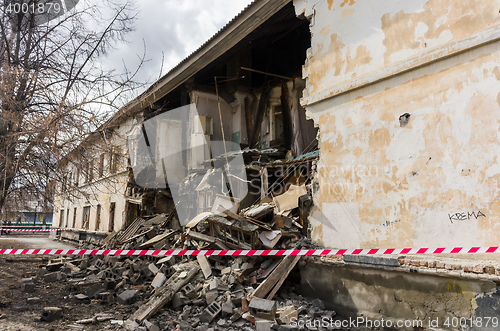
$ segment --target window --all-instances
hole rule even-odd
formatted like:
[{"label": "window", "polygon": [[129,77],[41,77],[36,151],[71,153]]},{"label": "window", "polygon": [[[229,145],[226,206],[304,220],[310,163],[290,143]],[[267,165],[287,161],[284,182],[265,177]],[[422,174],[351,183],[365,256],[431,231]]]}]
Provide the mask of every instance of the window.
[{"label": "window", "polygon": [[79,186],[79,177],[80,173],[79,169],[75,169],[74,174],[74,184],[75,186]]},{"label": "window", "polygon": [[116,173],[118,168],[119,156],[116,152],[112,151],[109,155],[109,160],[110,172],[111,174],[115,174]]},{"label": "window", "polygon": [[104,163],[105,155],[103,152],[100,156],[99,165],[99,177],[103,177],[104,175]]},{"label": "window", "polygon": [[69,224],[70,209],[68,207],[66,215],[66,226],[64,227],[68,228]]},{"label": "window", "polygon": [[113,232],[114,231],[114,227],[115,209],[116,204],[117,203],[113,202],[110,204],[109,219],[109,226],[108,230],[109,232]]},{"label": "window", "polygon": [[83,208],[82,226],[82,228],[87,229],[89,229],[90,211],[90,206],[87,206]]},{"label": "window", "polygon": [[76,226],[76,221],[77,209],[75,206],[74,211],[73,219],[72,228],[75,228]]},{"label": "window", "polygon": [[100,227],[101,213],[101,205],[99,204],[97,205],[96,216],[96,221],[95,230],[98,231]]}]

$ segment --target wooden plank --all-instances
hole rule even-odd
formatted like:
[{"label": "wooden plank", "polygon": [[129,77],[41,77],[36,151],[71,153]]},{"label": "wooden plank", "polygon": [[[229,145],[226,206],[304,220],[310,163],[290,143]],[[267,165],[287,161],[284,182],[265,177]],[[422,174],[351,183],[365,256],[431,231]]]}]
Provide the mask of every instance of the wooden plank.
[{"label": "wooden plank", "polygon": [[221,206],[218,206],[217,210],[223,213],[229,217],[234,219],[242,223],[244,222],[248,222],[263,228],[267,230],[272,230],[269,226],[257,220],[252,219],[241,216],[230,211]]},{"label": "wooden plank", "polygon": [[[171,300],[175,293],[179,291],[182,287],[188,283],[191,279],[200,269],[197,263],[190,263],[190,268],[186,271],[177,271],[157,292],[132,315],[132,319],[141,324],[146,319],[148,319],[155,314],[166,304]],[[188,273],[182,278],[179,277],[184,272]]]},{"label": "wooden plank", "polygon": [[193,239],[194,239],[210,243],[212,244],[216,242],[216,239],[213,237],[200,233],[191,230],[187,230],[189,231],[185,234]]},{"label": "wooden plank", "polygon": [[142,236],[147,234],[151,229],[149,229],[133,236],[128,239],[124,240],[123,243],[127,243],[132,241]]},{"label": "wooden plank", "polygon": [[278,282],[285,271],[295,258],[296,257],[291,255],[285,257],[269,276],[269,277],[262,282],[253,293],[251,296],[254,297],[265,298],[268,293],[273,289]]},{"label": "wooden plank", "polygon": [[174,230],[171,231],[167,230],[162,234],[158,235],[147,241],[139,246],[140,249],[148,248],[152,246],[158,242],[171,236],[177,232]]},{"label": "wooden plank", "polygon": [[267,269],[263,270],[262,274],[261,274],[256,278],[258,279],[262,279],[267,278],[270,273],[279,265],[280,261],[281,260],[276,260],[271,263],[271,264]]},{"label": "wooden plank", "polygon": [[291,271],[295,266],[299,260],[300,260],[301,256],[297,255],[294,259],[286,269],[281,276],[279,280],[271,292],[267,297],[268,300],[272,300],[272,299],[288,276]]}]

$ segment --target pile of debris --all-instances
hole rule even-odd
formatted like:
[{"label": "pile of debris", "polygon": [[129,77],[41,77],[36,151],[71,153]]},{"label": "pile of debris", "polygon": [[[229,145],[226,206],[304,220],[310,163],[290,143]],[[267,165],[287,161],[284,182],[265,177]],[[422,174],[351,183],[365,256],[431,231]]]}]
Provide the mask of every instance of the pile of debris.
[{"label": "pile of debris", "polygon": [[[130,330],[157,330],[161,329],[200,330],[219,328],[247,329],[254,323],[259,330],[269,330],[273,326],[281,325],[285,329],[289,328],[291,320],[301,315],[311,318],[336,315],[331,311],[326,311],[322,301],[307,302],[296,293],[298,281],[284,283],[302,256],[173,256],[87,256],[70,259],[64,258],[53,260],[38,272],[37,281],[51,282],[65,281],[75,300],[113,305],[129,313],[124,321],[112,320],[112,325],[122,325]],[[291,187],[288,191],[273,199],[267,198],[255,205],[240,211],[238,203],[229,197],[217,196],[211,211],[199,214],[181,229],[175,225],[176,211],[147,218],[138,218],[124,230],[112,234],[105,239],[100,249],[143,249],[158,250],[191,249],[202,250],[222,249],[306,249],[313,248],[310,241],[301,234],[306,226],[300,201],[307,207],[308,196],[304,185]],[[76,322],[81,324],[98,322],[113,318],[105,314]]]},{"label": "pile of debris", "polygon": [[[290,326],[294,319],[335,318],[335,312],[326,310],[324,303],[318,299],[307,301],[296,293],[295,282],[283,283],[299,260],[301,256],[288,256],[283,258],[251,257],[220,257],[199,255],[195,257],[184,257],[168,256],[153,262],[154,257],[99,256],[89,256],[74,258],[59,258],[52,261],[39,270],[38,275],[29,279],[23,279],[23,291],[33,291],[32,282],[50,284],[60,282],[65,284],[72,300],[103,305],[109,307],[114,306],[114,310],[75,322],[72,327],[87,324],[98,324],[109,320],[113,327],[122,327],[128,330],[215,330],[223,328],[238,330],[253,330],[252,324],[255,324],[257,330],[287,330],[294,329]],[[50,322],[62,316],[62,312],[57,308],[51,306],[50,311],[44,310],[42,319]],[[120,311],[123,319],[116,319],[116,311]]]}]

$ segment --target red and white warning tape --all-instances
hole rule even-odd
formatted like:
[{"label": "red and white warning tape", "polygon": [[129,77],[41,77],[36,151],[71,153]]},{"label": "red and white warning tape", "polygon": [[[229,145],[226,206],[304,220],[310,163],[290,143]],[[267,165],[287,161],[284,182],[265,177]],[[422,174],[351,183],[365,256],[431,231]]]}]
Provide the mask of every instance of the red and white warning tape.
[{"label": "red and white warning tape", "polygon": [[77,229],[64,228],[56,229],[51,228],[47,229],[25,229],[7,228],[0,228],[1,231],[23,232],[40,232],[59,231],[66,231],[79,230]]},{"label": "red and white warning tape", "polygon": [[460,254],[495,253],[500,253],[499,247],[454,247],[452,248],[409,248],[387,249],[324,249],[302,250],[110,250],[48,249],[0,249],[0,255],[113,255],[128,256],[132,255],[159,256],[167,256],[171,255],[182,256],[190,256],[203,255],[208,256],[212,255],[221,256],[278,256],[297,255],[314,256],[337,255],[398,255],[431,254]]}]

